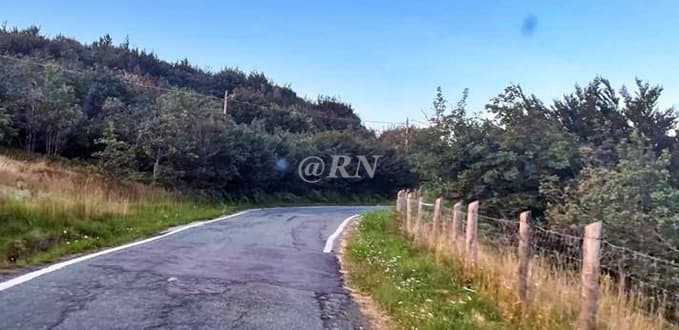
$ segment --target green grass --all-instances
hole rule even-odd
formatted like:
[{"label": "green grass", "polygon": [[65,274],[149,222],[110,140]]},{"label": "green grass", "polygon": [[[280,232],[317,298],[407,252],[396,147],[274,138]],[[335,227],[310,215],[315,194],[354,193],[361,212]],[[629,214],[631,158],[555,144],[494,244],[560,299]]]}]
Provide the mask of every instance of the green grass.
[{"label": "green grass", "polygon": [[497,329],[510,327],[501,319],[500,314],[491,302],[485,300],[481,297],[460,278],[455,276],[461,272],[455,270],[457,265],[445,260],[436,261],[434,254],[428,250],[413,247],[410,242],[397,228],[392,211],[382,210],[365,214],[356,230],[349,239],[345,260],[349,272],[348,279],[351,285],[371,295],[376,303],[400,326],[405,329]]},{"label": "green grass", "polygon": [[200,219],[207,219],[234,212],[238,207],[191,200],[168,199],[140,202],[132,206],[128,215],[111,213],[89,217],[75,210],[59,211],[28,206],[21,200],[0,200],[0,265],[0,269],[14,268],[52,261],[59,257],[116,245],[152,235],[166,228]]}]

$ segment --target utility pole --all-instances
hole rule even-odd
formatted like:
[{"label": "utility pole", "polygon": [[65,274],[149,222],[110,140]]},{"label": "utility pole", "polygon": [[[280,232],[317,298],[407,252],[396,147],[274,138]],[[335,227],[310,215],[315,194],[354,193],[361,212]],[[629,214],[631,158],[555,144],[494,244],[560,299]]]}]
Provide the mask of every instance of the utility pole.
[{"label": "utility pole", "polygon": [[225,90],[224,95],[224,106],[223,111],[224,115],[227,115],[228,107],[228,90]]},{"label": "utility pole", "polygon": [[406,120],[405,135],[405,148],[406,152],[408,150],[409,138],[409,119],[407,116]]}]

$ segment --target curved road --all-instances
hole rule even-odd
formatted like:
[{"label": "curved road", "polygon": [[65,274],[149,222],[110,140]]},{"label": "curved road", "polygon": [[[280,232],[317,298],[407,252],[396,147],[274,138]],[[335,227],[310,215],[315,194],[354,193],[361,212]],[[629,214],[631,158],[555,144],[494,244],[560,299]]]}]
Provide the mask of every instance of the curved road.
[{"label": "curved road", "polygon": [[79,262],[0,291],[0,329],[150,329],[154,328],[193,329],[365,329],[367,324],[343,288],[334,253],[323,253],[325,242],[347,217],[365,211],[367,207],[292,207],[253,210],[234,217],[187,229],[165,237]]}]

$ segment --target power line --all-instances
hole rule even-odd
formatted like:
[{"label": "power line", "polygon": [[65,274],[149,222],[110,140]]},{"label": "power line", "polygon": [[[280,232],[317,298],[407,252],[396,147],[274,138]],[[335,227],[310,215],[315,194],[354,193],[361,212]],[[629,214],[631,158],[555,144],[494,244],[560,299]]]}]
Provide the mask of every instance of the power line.
[{"label": "power line", "polygon": [[428,126],[431,124],[423,122],[418,120],[412,119],[412,121],[426,126]]},{"label": "power line", "polygon": [[[5,59],[20,63],[35,65],[45,69],[50,68],[56,68],[61,71],[84,76],[87,72],[80,70],[76,70],[68,68],[56,63],[41,63],[33,60],[0,54],[0,57]],[[201,93],[190,90],[166,88],[154,85],[149,85],[123,79],[121,80],[125,83],[134,86],[166,92],[177,91],[188,94],[210,99],[224,103],[225,99],[215,96]],[[251,106],[259,108],[263,110],[283,112],[289,114],[293,111],[265,106],[263,105],[235,99],[232,97],[228,97],[228,93],[224,93],[229,103],[233,103]],[[332,117],[316,110],[311,110],[307,109],[308,112],[314,113],[314,117],[337,121],[341,121],[349,123],[356,123],[353,119],[348,118]],[[359,122],[379,124],[386,124],[398,126],[403,126],[407,123],[401,122],[397,122],[370,120],[364,120],[359,117]]]}]

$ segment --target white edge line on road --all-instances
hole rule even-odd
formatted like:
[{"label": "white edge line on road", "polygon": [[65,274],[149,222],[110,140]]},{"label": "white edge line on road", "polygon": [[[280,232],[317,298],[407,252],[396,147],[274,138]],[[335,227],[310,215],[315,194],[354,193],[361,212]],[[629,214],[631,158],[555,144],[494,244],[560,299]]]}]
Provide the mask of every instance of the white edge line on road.
[{"label": "white edge line on road", "polygon": [[150,242],[173,235],[180,232],[207,224],[228,219],[242,215],[246,213],[259,210],[260,209],[249,209],[233,214],[206,221],[202,221],[189,224],[159,235],[142,240],[134,242],[86,255],[62,262],[51,265],[46,267],[17,277],[4,282],[0,283],[0,291],[2,291],[12,287],[31,280],[40,276],[50,273],[68,266],[77,263],[100,256]]},{"label": "white edge line on road", "polygon": [[329,253],[331,252],[333,248],[334,242],[348,224],[351,221],[356,218],[361,216],[358,213],[347,218],[343,221],[332,235],[327,239],[323,252],[325,253]]}]

